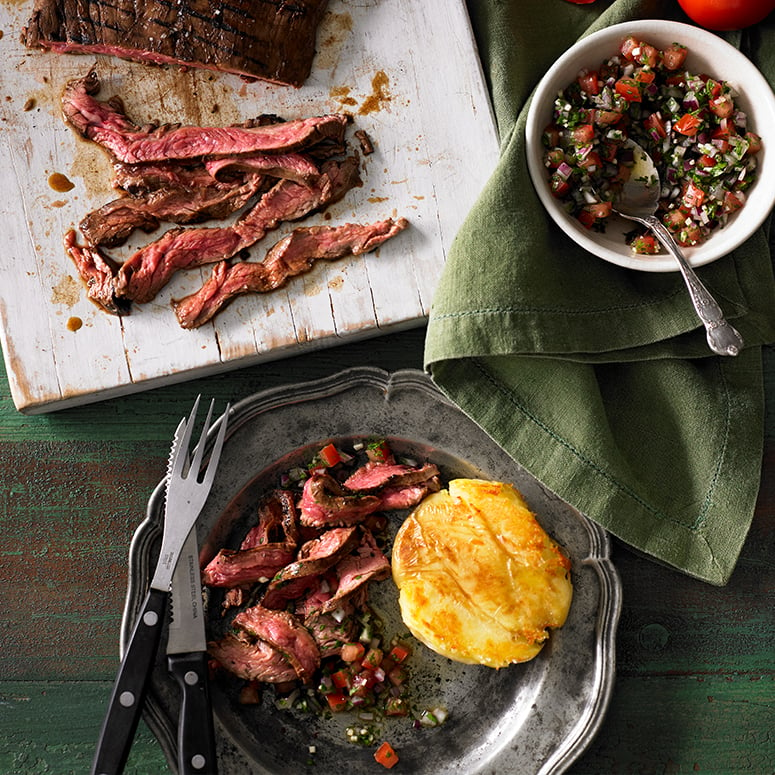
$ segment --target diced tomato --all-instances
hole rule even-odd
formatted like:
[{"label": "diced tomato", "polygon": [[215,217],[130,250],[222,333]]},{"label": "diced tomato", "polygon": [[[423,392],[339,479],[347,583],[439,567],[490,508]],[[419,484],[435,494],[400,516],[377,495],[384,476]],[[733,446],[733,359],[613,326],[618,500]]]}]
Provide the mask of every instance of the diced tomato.
[{"label": "diced tomato", "polygon": [[591,124],[581,124],[571,129],[571,139],[574,144],[582,145],[592,142],[595,136],[594,126]]},{"label": "diced tomato", "polygon": [[633,71],[633,78],[639,83],[647,84],[652,82],[655,80],[656,76],[655,72],[650,69],[640,68]]},{"label": "diced tomato", "polygon": [[602,160],[599,153],[594,150],[587,152],[587,155],[577,161],[577,165],[581,168],[590,171],[599,170],[602,166]]},{"label": "diced tomato", "polygon": [[553,196],[560,198],[565,197],[570,190],[571,186],[567,179],[555,172],[550,176],[550,186]]},{"label": "diced tomato", "polygon": [[554,148],[547,151],[544,155],[544,162],[547,167],[552,168],[558,167],[565,159],[564,151],[560,148]]},{"label": "diced tomato", "polygon": [[712,78],[708,76],[705,83],[705,88],[706,92],[710,98],[716,98],[720,96],[722,92],[722,84]]},{"label": "diced tomato", "polygon": [[748,143],[747,154],[753,155],[759,152],[762,148],[762,142],[761,138],[758,134],[748,131],[744,136]]},{"label": "diced tomato", "polygon": [[665,138],[667,135],[665,123],[659,111],[654,113],[650,114],[644,122],[645,127],[654,137]]},{"label": "diced tomato", "polygon": [[595,71],[590,71],[586,72],[582,71],[577,78],[579,85],[584,92],[591,95],[597,95],[600,91],[600,83],[598,73]]},{"label": "diced tomato", "polygon": [[406,669],[403,665],[399,664],[393,667],[387,674],[388,680],[395,686],[400,686],[407,680],[408,674]]},{"label": "diced tomato", "polygon": [[561,133],[558,127],[554,124],[549,124],[544,129],[542,135],[542,142],[545,147],[552,148],[559,146],[561,141]]},{"label": "diced tomato", "polygon": [[406,699],[399,697],[392,697],[387,700],[385,707],[385,712],[386,716],[400,717],[409,715],[409,704]]},{"label": "diced tomato", "polygon": [[689,208],[700,207],[703,203],[706,197],[705,191],[694,183],[690,181],[683,193],[682,200],[685,206]]},{"label": "diced tomato", "polygon": [[688,51],[687,47],[677,43],[673,43],[662,51],[662,63],[665,68],[669,70],[676,70],[684,64]]},{"label": "diced tomato", "polygon": [[369,670],[365,670],[353,677],[352,686],[350,689],[350,697],[367,697],[374,686],[379,682],[373,671]]},{"label": "diced tomato", "polygon": [[724,213],[732,213],[741,208],[744,202],[744,196],[738,193],[727,191],[724,195],[722,209]]},{"label": "diced tomato", "polygon": [[714,167],[716,163],[715,157],[706,154],[699,157],[697,161],[698,166],[704,169],[708,169]]},{"label": "diced tomato", "polygon": [[397,764],[399,760],[399,758],[391,745],[385,740],[374,753],[374,758],[378,763],[387,768],[391,768]]},{"label": "diced tomato", "polygon": [[597,110],[594,119],[595,123],[601,126],[608,126],[617,124],[622,119],[623,115],[621,112],[612,110]]},{"label": "diced tomato", "polygon": [[733,121],[728,118],[722,118],[719,122],[719,126],[714,129],[711,134],[711,138],[715,140],[718,139],[724,139],[726,140],[737,134]]},{"label": "diced tomato", "polygon": [[640,63],[649,67],[655,67],[658,63],[660,59],[659,51],[653,46],[641,41],[639,51],[633,51],[635,61]]},{"label": "diced tomato", "polygon": [[374,462],[379,462],[392,463],[394,460],[392,451],[385,440],[380,440],[369,443],[367,446],[366,452],[368,459]]},{"label": "diced tomato", "polygon": [[674,86],[681,87],[685,86],[686,78],[686,73],[682,71],[673,75],[669,76],[665,79],[665,83],[670,86]]},{"label": "diced tomato", "polygon": [[332,692],[325,695],[330,709],[334,712],[340,712],[346,710],[348,705],[348,700],[343,692]]},{"label": "diced tomato", "polygon": [[664,224],[668,229],[670,231],[674,233],[686,225],[686,215],[679,210],[670,210],[663,215],[662,220]]},{"label": "diced tomato", "polygon": [[673,125],[675,130],[680,133],[690,137],[695,135],[701,123],[700,119],[696,116],[690,113],[686,113]]},{"label": "diced tomato", "polygon": [[359,642],[355,642],[353,643],[347,643],[342,646],[340,654],[343,661],[350,663],[356,662],[361,660],[365,653],[365,646]]},{"label": "diced tomato", "polygon": [[406,661],[411,654],[411,648],[405,644],[397,641],[390,649],[389,655],[396,663],[400,664]]},{"label": "diced tomato", "polygon": [[734,108],[733,100],[729,94],[722,94],[711,99],[708,104],[710,111],[717,116],[721,118],[727,118],[732,115]]},{"label": "diced tomato", "polygon": [[585,228],[590,229],[593,227],[597,220],[591,212],[584,207],[577,215],[577,219]]},{"label": "diced tomato", "polygon": [[683,247],[687,247],[697,245],[704,241],[704,237],[698,224],[693,222],[686,224],[675,234],[675,238],[679,245]]},{"label": "diced tomato", "polygon": [[635,58],[633,52],[639,48],[640,42],[632,36],[629,36],[623,40],[619,48],[620,52],[627,60],[631,61]]},{"label": "diced tomato", "polygon": [[612,206],[611,202],[600,202],[598,203],[591,203],[583,206],[582,210],[578,213],[577,218],[585,227],[590,228],[603,219],[609,216],[612,211]]},{"label": "diced tomato", "polygon": [[361,663],[363,668],[367,670],[375,670],[380,667],[384,654],[382,650],[378,648],[370,648],[364,657]]},{"label": "diced tomato", "polygon": [[331,678],[334,685],[335,686],[340,689],[349,689],[352,685],[353,679],[353,675],[349,669],[343,668],[331,674]]},{"label": "diced tomato", "polygon": [[322,448],[319,452],[318,455],[323,465],[327,467],[331,467],[342,461],[340,453],[332,443],[330,443]]},{"label": "diced tomato", "polygon": [[642,101],[642,97],[640,87],[637,81],[632,78],[622,77],[616,81],[615,86],[616,92],[629,102],[638,102]]},{"label": "diced tomato", "polygon": [[660,252],[661,248],[660,244],[653,234],[649,232],[634,238],[629,244],[635,253],[640,254],[654,255]]}]

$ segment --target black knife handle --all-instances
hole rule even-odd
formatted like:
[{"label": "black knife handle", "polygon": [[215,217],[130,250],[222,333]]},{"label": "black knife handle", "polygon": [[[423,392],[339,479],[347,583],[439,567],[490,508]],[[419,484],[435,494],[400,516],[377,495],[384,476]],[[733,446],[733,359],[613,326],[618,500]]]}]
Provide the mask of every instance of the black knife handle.
[{"label": "black knife handle", "polygon": [[153,667],[165,618],[168,599],[167,593],[152,588],[146,595],[117,675],[100,735],[91,771],[92,775],[118,775],[123,771],[140,717],[149,677]]},{"label": "black knife handle", "polygon": [[178,729],[178,759],[179,775],[217,775],[217,762],[215,750],[214,727],[209,695],[208,657],[205,651],[169,655],[168,660],[169,672],[174,676],[181,688],[182,696]]}]

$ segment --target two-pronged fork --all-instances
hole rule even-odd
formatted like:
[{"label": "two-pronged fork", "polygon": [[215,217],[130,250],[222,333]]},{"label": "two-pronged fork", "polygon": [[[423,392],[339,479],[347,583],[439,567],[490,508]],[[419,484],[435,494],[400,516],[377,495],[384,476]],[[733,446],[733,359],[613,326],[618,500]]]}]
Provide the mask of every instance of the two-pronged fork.
[{"label": "two-pronged fork", "polygon": [[139,719],[144,697],[158,647],[167,610],[171,579],[185,541],[206,501],[212,485],[225,436],[227,410],[222,417],[206,470],[200,475],[208,433],[210,429],[214,402],[211,402],[202,433],[189,466],[189,452],[193,428],[199,404],[198,397],[189,417],[181,420],[174,437],[168,465],[165,521],[161,549],[156,569],[120,666],[100,735],[91,775],[116,775],[123,771]]}]

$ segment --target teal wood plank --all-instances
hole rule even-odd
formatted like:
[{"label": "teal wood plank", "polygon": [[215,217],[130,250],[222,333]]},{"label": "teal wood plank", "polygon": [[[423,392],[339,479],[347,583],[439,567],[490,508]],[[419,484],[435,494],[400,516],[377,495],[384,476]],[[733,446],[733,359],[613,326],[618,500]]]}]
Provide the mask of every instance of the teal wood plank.
[{"label": "teal wood plank", "polygon": [[[570,775],[622,775],[626,773],[701,773],[717,775],[763,775],[774,771],[775,686],[772,676],[754,681],[744,676],[675,676],[629,677],[619,677],[611,707],[599,735],[570,771]],[[7,775],[79,775],[88,770],[110,687],[109,682],[0,682],[0,771]],[[146,727],[141,724],[126,770],[127,775],[162,775],[170,771],[160,748]]]},{"label": "teal wood plank", "polygon": [[[82,775],[90,770],[98,735],[111,686],[106,682],[31,681],[27,682],[0,682],[0,771],[5,775]],[[171,771],[157,742],[145,724],[141,722],[125,770],[125,775],[162,775]]]}]

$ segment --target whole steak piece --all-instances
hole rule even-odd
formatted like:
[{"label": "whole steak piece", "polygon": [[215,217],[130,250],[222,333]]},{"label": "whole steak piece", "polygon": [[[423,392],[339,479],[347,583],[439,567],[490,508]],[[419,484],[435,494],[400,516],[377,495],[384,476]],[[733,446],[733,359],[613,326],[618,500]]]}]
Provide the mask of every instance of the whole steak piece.
[{"label": "whole steak piece", "polygon": [[261,79],[293,86],[301,86],[310,74],[315,51],[316,33],[327,5],[327,0],[262,0],[231,0],[227,4],[216,0],[118,0],[108,3],[91,0],[36,0],[32,14],[21,39],[27,47],[48,49],[58,53],[103,54],[142,62],[196,67],[228,72],[252,79]]}]

